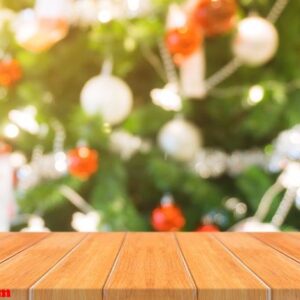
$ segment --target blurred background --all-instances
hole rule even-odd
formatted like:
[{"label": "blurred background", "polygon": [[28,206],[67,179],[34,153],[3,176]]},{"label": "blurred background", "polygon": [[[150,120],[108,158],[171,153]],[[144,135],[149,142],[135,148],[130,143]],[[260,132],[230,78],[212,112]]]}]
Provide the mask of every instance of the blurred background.
[{"label": "blurred background", "polygon": [[0,231],[200,231],[262,231],[299,230],[300,224],[300,124],[300,7],[300,1],[276,0],[21,0],[0,0]]}]

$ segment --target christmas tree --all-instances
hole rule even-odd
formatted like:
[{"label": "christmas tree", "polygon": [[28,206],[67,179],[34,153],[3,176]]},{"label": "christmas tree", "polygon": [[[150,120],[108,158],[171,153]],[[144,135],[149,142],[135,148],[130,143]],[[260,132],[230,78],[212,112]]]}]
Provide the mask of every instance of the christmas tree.
[{"label": "christmas tree", "polygon": [[0,14],[1,39],[0,88],[0,193],[5,196],[0,205],[4,227],[11,223],[11,230],[20,230],[29,223],[27,230],[45,228],[55,231],[84,230],[114,231],[185,230],[194,231],[227,230],[243,219],[253,216],[261,203],[254,229],[283,230],[300,228],[299,213],[294,205],[300,185],[297,181],[299,174],[299,127],[295,127],[299,122],[300,71],[299,2],[283,0],[197,1],[151,0],[76,0],[72,1],[22,0],[2,0]]}]

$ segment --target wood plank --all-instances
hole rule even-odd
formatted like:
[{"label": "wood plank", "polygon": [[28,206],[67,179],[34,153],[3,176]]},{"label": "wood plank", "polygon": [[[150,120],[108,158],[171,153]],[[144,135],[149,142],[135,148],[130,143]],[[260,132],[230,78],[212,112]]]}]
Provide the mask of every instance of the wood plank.
[{"label": "wood plank", "polygon": [[86,236],[84,234],[60,233],[52,233],[46,238],[34,245],[0,264],[0,289],[11,289],[11,299],[16,300],[28,300],[29,288],[56,264],[61,259]]},{"label": "wood plank", "polygon": [[242,233],[228,233],[226,234],[215,234],[216,237],[246,265],[262,279],[266,284],[272,288],[272,300],[300,300],[300,266],[298,263],[253,237]]},{"label": "wood plank", "polygon": [[114,269],[110,275],[104,289],[104,300],[129,300],[133,299],[154,300],[158,299],[171,300],[175,300],[179,299],[183,300],[190,299],[188,300],[196,299],[196,288],[188,270],[185,264],[181,253],[176,241],[174,233],[129,233],[120,252]]},{"label": "wood plank", "polygon": [[254,233],[251,235],[272,247],[290,257],[296,260],[300,263],[300,234],[298,233]]},{"label": "wood plank", "polygon": [[8,232],[0,232],[0,241],[4,238],[10,235],[12,233]]},{"label": "wood plank", "polygon": [[177,233],[177,239],[183,254],[197,286],[198,290],[198,299],[205,300],[263,300],[267,299],[267,295],[269,288],[244,266],[217,240],[210,234],[188,233]]},{"label": "wood plank", "polygon": [[109,274],[111,270],[124,238],[125,234],[121,233],[112,233],[110,234],[102,233],[91,234],[75,249],[67,256],[54,268],[41,279],[37,284],[32,287],[31,292],[33,299],[46,300],[87,300],[102,299],[102,290]]},{"label": "wood plank", "polygon": [[29,247],[38,242],[44,238],[49,234],[46,233],[10,233],[6,235],[0,235],[0,263],[4,261]]}]

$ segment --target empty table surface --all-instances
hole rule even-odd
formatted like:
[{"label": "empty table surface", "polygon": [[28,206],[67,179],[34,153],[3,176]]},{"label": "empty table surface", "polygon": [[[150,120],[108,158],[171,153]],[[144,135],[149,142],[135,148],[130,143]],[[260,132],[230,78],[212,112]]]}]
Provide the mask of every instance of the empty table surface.
[{"label": "empty table surface", "polygon": [[227,300],[289,300],[300,299],[300,234],[295,233],[171,233],[1,233],[0,238],[0,298],[14,299],[69,300],[90,300],[94,299],[115,300],[119,299],[164,300],[172,299]]}]

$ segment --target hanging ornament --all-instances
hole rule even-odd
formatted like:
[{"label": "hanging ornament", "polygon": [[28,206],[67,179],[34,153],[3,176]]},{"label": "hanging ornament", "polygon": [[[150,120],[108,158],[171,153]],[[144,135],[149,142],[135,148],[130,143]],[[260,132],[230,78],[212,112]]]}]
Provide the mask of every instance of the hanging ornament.
[{"label": "hanging ornament", "polygon": [[190,23],[185,26],[177,28],[170,29],[166,34],[165,41],[167,48],[172,56],[173,55],[175,63],[181,64],[184,59],[194,53],[198,48],[202,42],[202,37],[199,31],[195,26]]},{"label": "hanging ornament", "polygon": [[195,22],[204,32],[208,36],[212,36],[225,33],[229,31],[234,27],[236,19],[237,7],[235,0],[199,0],[197,4],[194,9],[193,18]]},{"label": "hanging ornament", "polygon": [[162,128],[159,133],[158,140],[159,145],[164,152],[174,158],[181,161],[188,161],[192,160],[200,148],[202,144],[201,132],[196,126],[189,122],[181,118],[177,118],[170,121],[166,124]]},{"label": "hanging ornament", "polygon": [[97,172],[98,168],[98,155],[97,151],[96,151],[84,146],[73,149],[68,152],[68,167],[70,174],[76,177],[78,177],[84,180],[89,178],[92,175]]},{"label": "hanging ornament", "polygon": [[161,203],[161,205],[153,210],[151,218],[151,223],[153,227],[156,231],[177,231],[183,228],[185,224],[185,219],[181,210],[181,209],[174,204],[174,200],[172,196],[170,195],[166,195],[162,198]]},{"label": "hanging ornament", "polygon": [[10,87],[22,78],[22,71],[20,63],[15,59],[5,59],[0,61],[0,85],[6,87]]},{"label": "hanging ornament", "polygon": [[210,224],[205,224],[207,225],[202,225],[198,227],[196,231],[199,232],[219,232],[220,230],[216,225]]},{"label": "hanging ornament", "polygon": [[133,94],[129,87],[124,81],[117,77],[111,75],[111,62],[105,62],[101,75],[91,78],[85,85],[81,93],[81,104],[85,112],[89,115],[99,114],[102,116],[104,121],[112,125],[115,125],[120,123],[126,119],[130,113],[133,105]]},{"label": "hanging ornament", "polygon": [[279,40],[278,33],[274,25],[265,19],[257,16],[251,16],[241,21],[238,25],[237,33],[233,43],[233,49],[235,56],[239,59],[244,63],[248,65],[255,66],[263,65],[273,58],[278,48]]},{"label": "hanging ornament", "polygon": [[90,213],[84,214],[80,212],[73,213],[71,225],[76,231],[81,232],[96,232],[98,231],[98,227],[100,223],[101,219],[99,214],[95,211],[91,211]]},{"label": "hanging ornament", "polygon": [[162,108],[167,111],[180,111],[182,108],[182,100],[179,94],[178,89],[176,84],[172,83],[167,83],[164,88],[160,89],[153,89],[151,92],[151,97],[154,104]]},{"label": "hanging ornament", "polygon": [[240,232],[277,232],[279,231],[277,227],[276,227],[270,223],[264,223],[260,221],[253,217],[254,218],[248,218],[240,222],[231,228],[231,231]]},{"label": "hanging ornament", "polygon": [[[273,171],[278,171],[283,170],[283,171],[277,180],[266,192],[260,201],[259,206],[254,216],[236,224],[232,229],[234,231],[246,231],[273,232],[278,231],[284,222],[295,201],[297,201],[298,193],[300,186],[300,182],[299,178],[300,174],[300,165],[298,161],[300,158],[300,134],[299,125],[297,125],[291,129],[284,131],[279,135],[274,144],[275,148],[270,163],[270,169]],[[271,223],[262,223],[266,218],[277,195],[283,191],[286,190],[279,206],[272,219]]]},{"label": "hanging ornament", "polygon": [[[205,94],[205,87],[204,83],[205,79],[205,57],[202,43],[203,39],[202,33],[196,27],[193,23],[188,20],[187,15],[187,11],[190,9],[184,9],[178,5],[172,3],[169,7],[166,24],[167,33],[165,42],[170,54],[172,54],[174,62],[180,66],[180,91],[184,96],[189,97],[202,98]],[[186,34],[182,36],[179,34],[181,29],[186,30]],[[191,37],[187,37],[187,33],[191,33]],[[188,51],[182,51],[181,47]],[[164,56],[166,55],[162,55],[163,60],[165,61]],[[167,67],[170,64],[165,62]],[[165,69],[168,71],[169,67]]]},{"label": "hanging ornament", "polygon": [[28,226],[22,229],[21,232],[50,232],[49,228],[45,227],[45,222],[41,217],[37,216],[31,216],[28,222]]},{"label": "hanging ornament", "polygon": [[190,98],[203,98],[206,94],[206,86],[205,77],[206,71],[205,52],[203,46],[198,46],[197,50],[184,60],[180,65],[180,72],[181,90],[183,95]]},{"label": "hanging ornament", "polygon": [[166,26],[165,44],[170,53],[173,57],[175,63],[180,64],[189,56],[195,52],[199,48],[202,43],[203,38],[201,33],[198,29],[193,23],[188,21],[186,13],[179,5],[175,4],[171,4],[169,8],[167,17]]},{"label": "hanging ornament", "polygon": [[17,16],[14,28],[16,40],[22,47],[29,51],[36,53],[42,52],[47,50],[61,40],[67,35],[69,28],[69,20],[71,12],[72,2],[69,0],[36,0],[35,9],[25,9]]},{"label": "hanging ornament", "polygon": [[[268,232],[279,231],[279,229],[283,224],[287,217],[294,203],[297,198],[298,191],[300,187],[300,162],[289,162],[282,173],[277,180],[266,192],[263,196],[259,204],[259,206],[254,216],[246,219],[241,222],[237,223],[232,229],[234,231],[257,231]],[[285,190],[284,195],[270,223],[263,223],[267,216],[270,210],[276,196]]]}]

